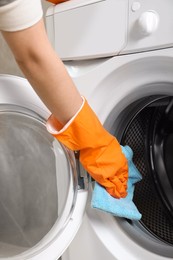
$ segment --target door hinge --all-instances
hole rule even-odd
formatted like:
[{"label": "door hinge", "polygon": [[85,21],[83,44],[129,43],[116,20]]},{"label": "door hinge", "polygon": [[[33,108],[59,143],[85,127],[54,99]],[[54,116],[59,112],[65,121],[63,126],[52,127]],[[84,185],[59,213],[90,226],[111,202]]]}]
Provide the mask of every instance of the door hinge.
[{"label": "door hinge", "polygon": [[85,169],[83,167],[79,160],[79,153],[80,153],[79,151],[75,151],[76,164],[78,179],[78,187],[79,191],[81,189],[88,190],[90,177],[89,176],[89,175]]}]

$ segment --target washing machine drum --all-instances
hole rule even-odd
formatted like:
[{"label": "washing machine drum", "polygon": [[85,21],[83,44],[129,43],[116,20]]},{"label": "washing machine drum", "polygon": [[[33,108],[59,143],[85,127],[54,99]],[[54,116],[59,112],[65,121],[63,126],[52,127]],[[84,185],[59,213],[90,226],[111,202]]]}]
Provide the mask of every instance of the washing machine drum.
[{"label": "washing machine drum", "polygon": [[0,76],[0,172],[0,259],[25,259],[50,260],[59,258],[72,240],[80,225],[84,211],[86,199],[86,191],[80,191],[78,186],[76,166],[76,161],[73,154],[64,147],[46,131],[45,120],[49,113],[33,91],[31,87],[26,80],[7,76]]},{"label": "washing machine drum", "polygon": [[[145,239],[140,241],[140,237],[137,231],[135,236],[139,243],[141,242],[143,246],[162,255],[162,254],[170,257],[173,253],[173,97],[154,96],[141,100],[133,108],[133,114],[130,119],[123,132],[121,139],[123,145],[127,144],[132,147],[134,154],[134,162],[143,176],[143,180],[139,183],[136,186],[134,197],[134,201],[142,215],[142,220],[135,225],[133,222],[133,227],[137,226],[138,231],[141,230],[142,237]],[[156,241],[155,246],[151,242]]]}]

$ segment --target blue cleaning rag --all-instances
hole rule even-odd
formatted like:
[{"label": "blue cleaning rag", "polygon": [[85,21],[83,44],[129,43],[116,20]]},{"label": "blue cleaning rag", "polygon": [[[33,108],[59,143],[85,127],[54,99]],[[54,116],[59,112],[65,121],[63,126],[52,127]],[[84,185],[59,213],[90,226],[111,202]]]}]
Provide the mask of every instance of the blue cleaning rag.
[{"label": "blue cleaning rag", "polygon": [[136,182],[141,181],[142,177],[138,170],[132,161],[133,153],[132,149],[128,146],[121,146],[122,150],[128,161],[128,170],[129,168],[128,175],[128,194],[125,198],[117,199],[113,197],[107,192],[105,188],[101,186],[96,182],[95,185],[92,196],[91,205],[92,207],[106,212],[118,217],[122,217],[133,220],[140,220],[142,216],[135,205],[133,201],[133,197],[135,185]]}]

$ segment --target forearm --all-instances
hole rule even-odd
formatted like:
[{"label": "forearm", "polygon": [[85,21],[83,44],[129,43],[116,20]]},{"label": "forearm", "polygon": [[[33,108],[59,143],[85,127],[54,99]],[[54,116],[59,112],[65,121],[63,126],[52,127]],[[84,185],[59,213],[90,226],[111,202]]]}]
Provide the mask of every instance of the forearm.
[{"label": "forearm", "polygon": [[[48,40],[45,30],[43,20],[39,21],[42,14],[41,4],[41,0],[18,0],[15,6],[9,5],[1,13],[0,26],[0,30],[4,30],[3,35],[11,49],[17,62],[25,75],[37,93],[52,113],[48,120],[46,125],[49,132],[70,149],[75,150],[80,150],[80,161],[88,173],[103,186],[104,186],[111,195],[118,198],[125,197],[127,193],[128,167],[127,161],[121,150],[120,146],[116,139],[107,132],[103,127],[95,114],[86,102],[81,97],[68,74],[63,64],[52,48]],[[33,21],[33,10],[29,7],[34,7],[37,1],[37,11],[34,15],[34,24]],[[20,20],[23,9],[30,12]],[[16,22],[15,27],[13,21],[17,16]],[[65,127],[62,128],[62,124],[66,124]],[[8,7],[12,8],[10,13]]]},{"label": "forearm", "polygon": [[3,32],[4,37],[9,45],[13,53],[16,60],[24,74],[31,84],[36,92],[51,112],[58,118],[60,122],[64,124],[77,112],[80,107],[82,103],[81,97],[74,84],[72,80],[68,74],[63,64],[52,48],[48,40],[44,27],[43,21],[41,21],[30,28],[22,31],[10,33],[8,32]]}]

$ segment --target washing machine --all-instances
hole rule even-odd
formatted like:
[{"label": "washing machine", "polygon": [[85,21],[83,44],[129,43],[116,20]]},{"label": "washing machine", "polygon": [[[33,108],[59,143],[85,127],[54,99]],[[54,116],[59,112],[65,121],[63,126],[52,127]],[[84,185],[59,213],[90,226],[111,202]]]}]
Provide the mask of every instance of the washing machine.
[{"label": "washing machine", "polygon": [[49,8],[46,19],[48,36],[53,46],[61,58],[79,90],[88,100],[107,130],[118,138],[122,145],[128,144],[134,150],[134,161],[144,179],[136,185],[134,201],[142,215],[142,220],[137,222],[116,218],[106,213],[91,208],[90,201],[92,195],[93,183],[88,181],[88,175],[82,168],[78,160],[78,154],[74,154],[47,133],[45,123],[50,113],[35,93],[26,79],[7,75],[0,75],[0,166],[0,260],[21,260],[72,260],[76,259],[91,260],[103,259],[134,260],[141,259],[164,260],[173,259],[173,212],[172,141],[172,130],[173,64],[173,40],[172,31],[173,25],[172,10],[173,4],[171,0],[147,0],[143,1],[119,0],[72,0],[60,5]]},{"label": "washing machine", "polygon": [[86,97],[89,103],[107,130],[117,138],[122,145],[129,145],[134,151],[133,160],[143,177],[142,181],[135,186],[134,202],[142,214],[142,218],[139,222],[118,218],[103,212],[91,208],[90,201],[92,194],[92,185],[90,185],[89,197],[87,201],[86,211],[79,231],[69,247],[62,256],[63,260],[81,259],[86,260],[114,260],[142,260],[146,259],[159,260],[173,259],[173,162],[172,158],[173,152],[173,35],[173,18],[172,14],[173,2],[169,0],[73,0],[48,9],[46,19],[48,36],[54,48],[63,61],[81,94]]}]

